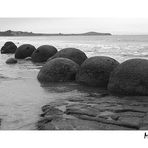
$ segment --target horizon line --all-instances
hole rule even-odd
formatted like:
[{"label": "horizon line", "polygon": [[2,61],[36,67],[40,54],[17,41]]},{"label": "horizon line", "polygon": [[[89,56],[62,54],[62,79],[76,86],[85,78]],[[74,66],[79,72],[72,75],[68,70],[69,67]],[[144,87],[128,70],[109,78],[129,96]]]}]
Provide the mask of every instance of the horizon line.
[{"label": "horizon line", "polygon": [[132,33],[122,34],[118,33],[120,34],[116,33],[118,34],[114,33],[116,34],[109,32],[102,32],[94,31],[90,31],[75,33],[65,33],[61,32],[55,33],[50,33],[46,32],[46,33],[41,32],[43,33],[39,32],[27,31],[23,30],[25,31],[21,30],[22,31],[18,30],[13,30],[9,29],[4,31],[0,30],[0,32],[12,31],[21,32],[25,32],[39,34],[80,34],[92,32],[101,33],[110,33],[112,35],[148,35],[148,33],[144,33],[136,34]]}]

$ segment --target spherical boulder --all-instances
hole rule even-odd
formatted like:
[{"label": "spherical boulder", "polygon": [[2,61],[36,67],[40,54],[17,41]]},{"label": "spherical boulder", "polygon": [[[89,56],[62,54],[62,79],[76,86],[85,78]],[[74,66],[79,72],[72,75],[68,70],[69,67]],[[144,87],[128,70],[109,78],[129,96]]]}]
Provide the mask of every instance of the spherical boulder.
[{"label": "spherical boulder", "polygon": [[9,41],[7,42],[2,46],[1,50],[1,54],[5,54],[10,53],[12,54],[15,53],[15,52],[17,48],[17,47],[13,42]]},{"label": "spherical boulder", "polygon": [[41,83],[54,82],[66,82],[75,80],[75,76],[77,71],[78,71],[79,66],[73,61],[69,59],[65,58],[57,58],[49,61],[43,66],[38,74],[37,78]]},{"label": "spherical boulder", "polygon": [[111,93],[115,94],[124,95],[148,95],[148,60],[144,59],[131,59],[124,62],[115,68],[111,75],[109,80],[108,89]]},{"label": "spherical boulder", "polygon": [[48,45],[43,45],[39,47],[38,46],[37,50],[34,51],[31,57],[32,57],[32,61],[35,62],[45,62],[46,61],[55,54],[56,54],[57,50],[54,46]]},{"label": "spherical boulder", "polygon": [[7,59],[6,63],[9,64],[16,64],[17,62],[18,61],[14,58],[11,58]]},{"label": "spherical boulder", "polygon": [[91,86],[106,87],[107,87],[108,82],[109,80],[110,74],[117,65],[118,67],[119,63],[117,61],[109,57],[101,56],[97,56],[93,57],[86,59],[80,67],[80,68],[76,76],[76,80],[77,82]]},{"label": "spherical boulder", "polygon": [[67,58],[72,60],[78,64],[81,65],[87,58],[86,54],[82,51],[78,49],[74,48],[66,48],[64,49],[63,49],[58,52],[53,56],[50,58],[48,59],[50,60],[56,58],[62,57],[63,58]]},{"label": "spherical boulder", "polygon": [[19,46],[16,51],[15,54],[15,58],[20,59],[25,59],[27,57],[31,57],[32,53],[37,49],[32,45],[28,44],[24,44],[20,46]]}]

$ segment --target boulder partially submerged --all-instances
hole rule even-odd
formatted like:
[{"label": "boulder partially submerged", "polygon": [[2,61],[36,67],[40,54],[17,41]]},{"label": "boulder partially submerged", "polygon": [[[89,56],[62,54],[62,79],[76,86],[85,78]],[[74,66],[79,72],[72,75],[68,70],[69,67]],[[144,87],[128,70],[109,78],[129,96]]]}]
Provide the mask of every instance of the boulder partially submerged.
[{"label": "boulder partially submerged", "polygon": [[14,58],[10,58],[6,60],[6,64],[16,64],[17,62],[18,61]]},{"label": "boulder partially submerged", "polygon": [[76,80],[77,82],[92,86],[106,87],[108,83],[110,75],[110,74],[114,69],[115,67],[119,65],[119,63],[115,60],[109,57],[101,56],[96,56],[94,57],[93,57],[86,59],[82,65],[80,67],[79,71],[76,76]]},{"label": "boulder partially submerged", "polygon": [[36,49],[33,45],[29,44],[24,44],[20,46],[19,46],[16,51],[15,54],[15,58],[18,59],[24,59],[28,57],[31,57],[32,54]]},{"label": "boulder partially submerged", "polygon": [[124,62],[117,67],[115,69],[111,75],[108,86],[108,90],[112,93],[114,94],[125,95],[148,95],[148,60],[144,59],[131,59]]},{"label": "boulder partially submerged", "polygon": [[86,54],[82,51],[78,49],[74,48],[66,48],[64,49],[63,49],[58,52],[53,56],[50,58],[48,59],[50,60],[56,58],[63,57],[61,58],[66,58],[70,59],[80,65],[84,62],[87,58]]},{"label": "boulder partially submerged", "polygon": [[37,77],[38,79],[41,83],[54,82],[64,82],[71,81],[75,80],[75,76],[77,71],[78,71],[79,66],[73,61],[69,59],[65,58],[58,58],[51,60],[46,63],[41,69]]},{"label": "boulder partially submerged", "polygon": [[1,49],[1,54],[7,54],[11,53],[11,54],[15,53],[15,52],[17,48],[17,47],[13,42],[9,41],[5,43]]},{"label": "boulder partially submerged", "polygon": [[32,57],[32,61],[35,62],[45,62],[46,61],[55,54],[56,54],[57,50],[54,46],[48,45],[43,45],[39,47],[38,46],[37,50],[34,51],[31,57]]}]

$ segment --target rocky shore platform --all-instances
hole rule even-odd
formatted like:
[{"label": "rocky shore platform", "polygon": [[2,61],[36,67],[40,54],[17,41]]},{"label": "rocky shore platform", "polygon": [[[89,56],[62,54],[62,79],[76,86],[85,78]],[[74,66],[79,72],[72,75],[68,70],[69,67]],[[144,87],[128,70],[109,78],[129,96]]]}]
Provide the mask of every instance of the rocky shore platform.
[{"label": "rocky shore platform", "polygon": [[55,101],[48,104],[42,107],[43,112],[40,116],[40,119],[37,124],[37,129],[42,130],[148,130],[148,96],[128,96],[124,97],[120,96],[113,96],[108,93],[107,90],[101,90],[97,92],[93,91],[92,92],[80,93],[79,95],[68,97],[64,99],[56,99]]}]

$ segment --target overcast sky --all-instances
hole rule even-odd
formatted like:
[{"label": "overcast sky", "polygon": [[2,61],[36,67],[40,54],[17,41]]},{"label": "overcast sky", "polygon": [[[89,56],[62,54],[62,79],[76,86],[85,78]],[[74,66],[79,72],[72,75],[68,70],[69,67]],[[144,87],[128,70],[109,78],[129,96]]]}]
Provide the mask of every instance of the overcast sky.
[{"label": "overcast sky", "polygon": [[19,31],[25,31],[39,33],[82,33],[91,31],[102,32],[108,32],[114,34],[148,34],[148,19],[136,18],[0,18],[0,31],[10,30]]}]

